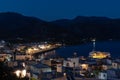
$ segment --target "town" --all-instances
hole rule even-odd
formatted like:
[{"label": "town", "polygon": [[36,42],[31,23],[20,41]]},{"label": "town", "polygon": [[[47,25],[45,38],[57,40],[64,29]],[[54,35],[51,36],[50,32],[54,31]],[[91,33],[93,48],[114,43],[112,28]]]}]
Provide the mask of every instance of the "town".
[{"label": "town", "polygon": [[[41,80],[119,80],[120,78],[120,58],[112,58],[110,54],[110,53],[107,52],[95,51],[95,40],[93,40],[93,49],[89,54],[88,52],[88,57],[80,56],[79,57],[75,51],[73,54],[73,56],[65,58],[58,55],[56,55],[55,49],[56,49],[63,46],[61,43],[51,43],[47,42],[35,43],[17,44],[13,44],[11,45],[10,43],[6,42],[3,40],[1,40],[0,45],[0,62],[4,64],[2,66],[12,69],[10,70],[10,74],[14,74],[18,80]],[[1,79],[3,77],[4,79],[4,73],[2,77],[1,75]]]},{"label": "town", "polygon": [[120,0],[0,0],[0,80],[120,80]]}]

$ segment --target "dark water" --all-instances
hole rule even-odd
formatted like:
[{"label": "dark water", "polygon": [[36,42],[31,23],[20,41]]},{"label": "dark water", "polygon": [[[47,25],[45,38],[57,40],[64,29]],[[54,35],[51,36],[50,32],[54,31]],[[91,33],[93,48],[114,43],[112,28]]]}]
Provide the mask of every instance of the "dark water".
[{"label": "dark water", "polygon": [[[64,57],[71,57],[75,51],[78,55],[79,56],[87,56],[85,57],[89,56],[89,52],[91,52],[93,48],[92,45],[92,43],[86,43],[88,44],[84,44],[76,46],[70,46],[62,47],[56,50],[56,53],[61,56]],[[116,58],[114,57],[120,57],[120,41],[106,41],[102,42],[96,42],[96,49],[94,50],[99,51],[109,52],[111,54],[111,58],[112,57]]]}]

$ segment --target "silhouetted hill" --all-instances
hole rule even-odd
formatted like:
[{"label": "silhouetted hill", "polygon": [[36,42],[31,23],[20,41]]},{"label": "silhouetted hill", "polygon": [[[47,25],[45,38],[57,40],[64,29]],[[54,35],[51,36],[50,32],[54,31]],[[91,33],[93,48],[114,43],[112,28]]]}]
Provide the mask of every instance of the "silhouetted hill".
[{"label": "silhouetted hill", "polygon": [[56,25],[49,22],[44,21],[34,17],[30,17],[24,16],[20,14],[16,13],[8,12],[6,13],[0,13],[0,39],[11,39],[22,38],[30,40],[55,40],[53,41],[57,40],[62,39],[62,34],[63,36],[65,32],[66,33],[68,34],[67,30],[66,32],[64,28],[61,28],[57,26]]},{"label": "silhouetted hill", "polygon": [[120,27],[120,19],[112,19],[105,17],[89,17],[79,16],[71,20],[57,20],[52,22],[57,25],[61,25],[61,26],[66,28],[73,33],[77,33],[75,34],[79,35],[79,38],[83,38],[87,39],[94,38],[94,37],[98,39],[111,39],[111,38],[115,39],[119,39],[120,37],[120,31],[119,33]]},{"label": "silhouetted hill", "polygon": [[38,23],[43,23],[44,21],[38,19],[33,17],[27,17],[17,13],[7,12],[5,13],[0,13],[0,38],[4,38],[8,37],[6,38],[10,37],[11,38],[13,36],[19,35],[15,32],[18,32],[19,34],[19,31],[16,31],[22,28],[23,26],[24,28],[30,26],[32,22],[33,24],[36,20],[36,23],[38,20]]},{"label": "silhouetted hill", "polygon": [[22,38],[29,40],[41,40],[58,41],[64,41],[67,43],[79,43],[83,40],[88,40],[92,38],[97,38],[98,40],[115,39],[120,39],[120,19],[113,19],[105,17],[89,17],[79,16],[75,18],[70,20],[68,19],[63,19],[50,22],[47,22],[34,17],[29,17],[22,15],[18,13],[8,12],[4,13],[0,13],[0,38],[3,39],[15,39],[19,37]]}]

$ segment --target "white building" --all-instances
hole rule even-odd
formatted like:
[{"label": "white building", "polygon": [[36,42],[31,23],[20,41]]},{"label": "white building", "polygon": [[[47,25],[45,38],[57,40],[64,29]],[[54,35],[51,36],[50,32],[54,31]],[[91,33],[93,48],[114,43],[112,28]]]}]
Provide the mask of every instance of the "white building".
[{"label": "white building", "polygon": [[100,72],[98,75],[98,79],[103,80],[107,80],[107,73],[105,72]]},{"label": "white building", "polygon": [[62,64],[57,64],[57,72],[62,72]]},{"label": "white building", "polygon": [[32,66],[30,67],[32,72],[36,73],[45,72],[51,72],[51,70],[52,72],[51,67],[48,66],[40,63],[34,65],[30,65]]},{"label": "white building", "polygon": [[79,67],[79,58],[68,58],[68,59],[63,61],[63,66],[66,67]]}]

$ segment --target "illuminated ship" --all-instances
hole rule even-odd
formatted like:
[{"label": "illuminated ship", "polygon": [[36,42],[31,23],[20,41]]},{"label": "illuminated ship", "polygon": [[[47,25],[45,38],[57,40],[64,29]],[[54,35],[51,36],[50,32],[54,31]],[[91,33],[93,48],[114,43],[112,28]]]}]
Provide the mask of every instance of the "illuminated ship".
[{"label": "illuminated ship", "polygon": [[110,53],[106,52],[97,51],[93,51],[89,53],[89,57],[99,59],[107,58],[110,57]]},{"label": "illuminated ship", "polygon": [[95,51],[95,41],[97,40],[93,39],[92,42],[93,40],[93,48],[92,52],[89,53],[89,57],[92,58],[98,59],[109,58],[110,57],[110,53],[108,52]]}]

